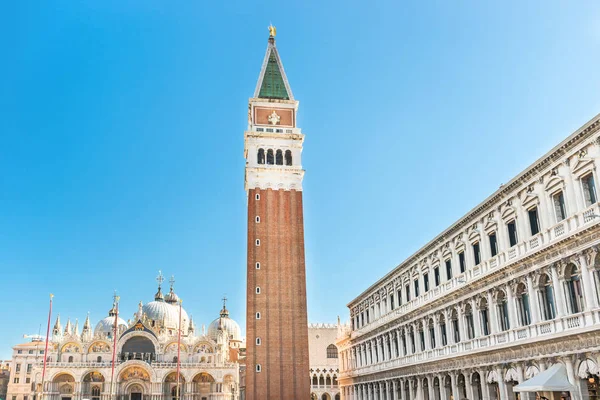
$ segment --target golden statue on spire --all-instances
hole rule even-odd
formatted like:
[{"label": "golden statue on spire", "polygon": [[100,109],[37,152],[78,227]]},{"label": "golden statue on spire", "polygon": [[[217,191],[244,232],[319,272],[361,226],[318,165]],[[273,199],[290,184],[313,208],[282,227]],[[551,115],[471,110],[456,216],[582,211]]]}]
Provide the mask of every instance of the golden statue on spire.
[{"label": "golden statue on spire", "polygon": [[276,27],[274,27],[271,23],[268,28],[270,33],[271,38],[276,36]]}]

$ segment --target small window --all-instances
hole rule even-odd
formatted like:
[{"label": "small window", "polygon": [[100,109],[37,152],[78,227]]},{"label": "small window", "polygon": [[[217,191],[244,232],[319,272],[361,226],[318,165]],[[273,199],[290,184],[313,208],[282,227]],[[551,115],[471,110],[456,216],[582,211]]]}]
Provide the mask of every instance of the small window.
[{"label": "small window", "polygon": [[262,338],[258,337],[256,339],[256,345],[261,345],[261,339]]},{"label": "small window", "polygon": [[22,350],[17,350],[17,354],[22,354]]},{"label": "small window", "polygon": [[292,164],[292,154],[290,150],[286,150],[285,155],[285,162],[286,166],[291,166]]},{"label": "small window", "polygon": [[472,245],[473,249],[474,259],[475,265],[479,265],[481,261],[481,257],[480,248],[479,242],[477,242]]},{"label": "small window", "polygon": [[256,246],[260,246],[260,239],[256,239]]},{"label": "small window", "polygon": [[261,366],[262,365],[258,364],[256,366],[256,372],[259,373],[261,372]]},{"label": "small window", "polygon": [[561,191],[553,195],[553,202],[555,210],[556,220],[558,223],[566,218],[566,210],[563,192]]},{"label": "small window", "polygon": [[255,200],[260,200],[260,194],[256,194],[255,196]]},{"label": "small window", "polygon": [[19,383],[19,378],[18,377],[14,378],[14,381],[12,381],[16,384]]},{"label": "small window", "polygon": [[260,223],[260,217],[258,216],[255,217],[255,222],[258,223]]},{"label": "small window", "polygon": [[276,165],[283,165],[283,154],[282,150],[277,150],[276,153]]},{"label": "small window", "polygon": [[452,268],[451,259],[447,259],[445,262],[446,271],[446,275],[448,280],[452,279],[453,275],[452,272]]},{"label": "small window", "polygon": [[410,285],[407,284],[405,287],[406,297],[407,302],[410,301]]},{"label": "small window", "polygon": [[261,315],[260,312],[256,312],[256,317],[257,321],[259,319],[261,319]]},{"label": "small window", "polygon": [[28,353],[28,354],[32,354],[35,352],[33,350],[29,350]]},{"label": "small window", "polygon": [[260,264],[258,261],[255,266],[257,270],[260,269]]},{"label": "small window", "polygon": [[509,236],[509,241],[510,247],[512,247],[516,245],[518,241],[516,225],[515,219],[507,223],[507,228]]},{"label": "small window", "polygon": [[461,252],[457,255],[459,255],[459,260],[460,272],[463,273],[465,272],[466,268],[466,263],[465,256],[464,252]]},{"label": "small window", "polygon": [[532,236],[538,234],[540,230],[539,223],[538,212],[537,207],[534,207],[530,209],[529,208],[528,212],[531,234]]},{"label": "small window", "polygon": [[261,292],[260,286],[259,288],[257,285],[256,290],[256,294],[260,294]]},{"label": "small window", "polygon": [[26,383],[30,383],[31,382],[31,378],[29,377],[26,378]]},{"label": "small window", "polygon": [[98,363],[102,362],[102,357],[100,356],[97,357],[97,361]]},{"label": "small window", "polygon": [[436,287],[440,285],[440,279],[439,266],[434,268],[434,282]]},{"label": "small window", "polygon": [[429,291],[429,278],[428,273],[426,273],[423,275],[424,285],[424,291],[427,292]]},{"label": "small window", "polygon": [[419,283],[418,278],[414,280],[414,286],[415,292],[414,290],[415,296],[416,297],[420,296],[419,295]]},{"label": "small window", "polygon": [[592,172],[581,179],[584,198],[585,203],[586,207],[588,207],[597,202],[597,198],[595,185],[594,178]]},{"label": "small window", "polygon": [[498,252],[497,243],[496,233],[494,232],[492,232],[489,236],[489,241],[491,252],[492,257],[496,256]]}]

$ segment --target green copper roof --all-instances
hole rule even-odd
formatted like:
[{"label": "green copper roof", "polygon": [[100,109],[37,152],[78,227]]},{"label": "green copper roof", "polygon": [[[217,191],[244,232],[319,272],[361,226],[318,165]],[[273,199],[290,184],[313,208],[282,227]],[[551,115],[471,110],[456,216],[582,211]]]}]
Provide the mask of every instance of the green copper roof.
[{"label": "green copper roof", "polygon": [[286,89],[282,72],[280,69],[275,52],[275,49],[271,49],[258,97],[263,98],[278,99],[289,100],[289,95]]}]

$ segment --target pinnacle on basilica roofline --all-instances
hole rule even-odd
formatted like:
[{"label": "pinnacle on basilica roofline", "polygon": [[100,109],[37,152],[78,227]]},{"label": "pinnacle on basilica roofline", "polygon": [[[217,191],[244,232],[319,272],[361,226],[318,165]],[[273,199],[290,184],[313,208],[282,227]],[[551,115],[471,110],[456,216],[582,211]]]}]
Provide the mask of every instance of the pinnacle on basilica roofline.
[{"label": "pinnacle on basilica roofline", "polygon": [[276,28],[270,25],[269,30],[270,34],[266,53],[259,76],[254,95],[255,98],[283,100],[294,100],[294,98],[277,49],[275,43]]}]

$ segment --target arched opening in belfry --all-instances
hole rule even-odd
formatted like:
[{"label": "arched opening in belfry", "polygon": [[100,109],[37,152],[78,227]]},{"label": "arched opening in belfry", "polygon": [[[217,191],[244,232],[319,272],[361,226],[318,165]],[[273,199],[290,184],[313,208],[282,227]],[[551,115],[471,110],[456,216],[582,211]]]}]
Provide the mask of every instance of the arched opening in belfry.
[{"label": "arched opening in belfry", "polygon": [[272,149],[268,149],[267,152],[267,164],[269,165],[273,165],[274,163],[274,154]]},{"label": "arched opening in belfry", "polygon": [[283,165],[283,153],[280,149],[276,151],[276,165]]},{"label": "arched opening in belfry", "polygon": [[292,164],[292,154],[290,150],[286,150],[285,153],[285,165],[287,166],[291,166]]},{"label": "arched opening in belfry", "polygon": [[257,163],[260,164],[265,164],[265,152],[263,148],[259,148],[261,149],[258,149],[257,158]]}]

